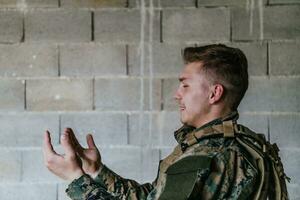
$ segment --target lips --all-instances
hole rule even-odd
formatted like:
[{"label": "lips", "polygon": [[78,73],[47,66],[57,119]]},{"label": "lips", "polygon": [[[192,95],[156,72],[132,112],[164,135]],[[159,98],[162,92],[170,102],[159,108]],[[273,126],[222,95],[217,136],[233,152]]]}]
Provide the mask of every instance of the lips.
[{"label": "lips", "polygon": [[181,111],[185,109],[185,106],[181,105],[180,104],[179,108]]}]

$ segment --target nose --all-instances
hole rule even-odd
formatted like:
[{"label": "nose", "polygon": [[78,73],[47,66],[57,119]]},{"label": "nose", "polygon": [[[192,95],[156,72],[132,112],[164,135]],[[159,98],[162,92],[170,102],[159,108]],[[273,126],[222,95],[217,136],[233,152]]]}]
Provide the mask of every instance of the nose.
[{"label": "nose", "polygon": [[180,96],[179,88],[176,89],[178,90],[176,90],[174,95],[173,98],[178,101],[179,100],[181,99],[181,94]]}]

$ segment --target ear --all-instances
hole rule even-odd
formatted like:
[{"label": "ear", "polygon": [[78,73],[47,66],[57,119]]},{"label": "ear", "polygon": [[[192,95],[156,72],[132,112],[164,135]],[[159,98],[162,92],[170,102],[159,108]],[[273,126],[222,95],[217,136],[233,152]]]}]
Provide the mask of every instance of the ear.
[{"label": "ear", "polygon": [[220,84],[215,84],[211,86],[211,93],[209,97],[209,103],[212,104],[213,104],[221,100],[221,99],[224,94],[224,86]]}]

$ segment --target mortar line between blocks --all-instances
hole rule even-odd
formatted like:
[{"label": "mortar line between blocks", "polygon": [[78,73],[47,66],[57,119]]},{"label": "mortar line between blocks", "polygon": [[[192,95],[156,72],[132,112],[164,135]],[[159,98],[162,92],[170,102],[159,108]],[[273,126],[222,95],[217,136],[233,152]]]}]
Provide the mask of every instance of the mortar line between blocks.
[{"label": "mortar line between blocks", "polygon": [[24,110],[27,110],[27,99],[26,101],[27,97],[26,91],[27,89],[27,82],[28,81],[24,80]]},{"label": "mortar line between blocks", "polygon": [[94,41],[95,40],[94,35],[94,11],[91,11],[91,41]]},{"label": "mortar line between blocks", "polygon": [[61,114],[57,117],[59,117],[59,120],[58,127],[59,125],[58,129],[58,133],[59,131],[58,136],[59,136],[58,139],[58,144],[60,144],[60,139],[62,130],[61,129],[62,125],[61,120],[62,122],[61,118]]},{"label": "mortar line between blocks", "polygon": [[95,94],[95,76],[92,80],[92,110],[96,110],[96,104],[95,106],[96,102],[96,101],[95,97],[96,99]]},{"label": "mortar line between blocks", "polygon": [[20,182],[22,182],[24,178],[23,175],[24,177],[24,168],[23,167],[24,163],[23,158],[23,153],[25,152],[21,151],[20,160],[21,158],[20,172]]},{"label": "mortar line between blocks", "polygon": [[270,72],[270,45],[268,41],[267,44],[267,69],[266,73],[268,73],[265,75],[269,76]]},{"label": "mortar line between blocks", "polygon": [[268,141],[270,141],[270,116],[268,116],[267,119],[267,133]]},{"label": "mortar line between blocks", "polygon": [[22,34],[21,43],[25,42],[25,13],[23,13],[22,26]]},{"label": "mortar line between blocks", "polygon": [[127,128],[126,126],[127,132],[127,145],[131,144],[130,143],[130,135],[129,124],[130,126],[129,121],[129,116],[130,115],[126,114],[126,124]]},{"label": "mortar line between blocks", "polygon": [[159,160],[162,160],[162,149],[160,147],[158,152]]},{"label": "mortar line between blocks", "polygon": [[164,84],[164,79],[161,79],[161,86],[160,90],[161,88],[161,93],[160,106],[160,110],[163,111],[164,109],[164,100],[163,102],[164,96],[163,88]]},{"label": "mortar line between blocks", "polygon": [[126,75],[129,76],[129,46],[127,43],[125,48],[126,50],[125,49],[126,53],[125,51],[126,56],[125,54],[126,58]]},{"label": "mortar line between blocks", "polygon": [[163,43],[163,12],[164,11],[160,10],[160,43]]},{"label": "mortar line between blocks", "polygon": [[230,25],[229,30],[229,41],[232,42],[233,42],[233,27],[232,22],[233,24],[232,20],[233,22],[232,18],[233,19],[232,13],[232,9],[233,8],[229,9],[229,21],[230,19],[229,23],[229,27]]},{"label": "mortar line between blocks", "polygon": [[58,73],[58,77],[62,76],[61,75],[61,68],[60,59],[61,61],[60,56],[61,58],[60,52],[61,50],[59,45],[57,45],[57,57],[58,55],[57,59]]},{"label": "mortar line between blocks", "polygon": [[60,184],[56,183],[56,200],[60,199],[59,198],[59,185]]}]

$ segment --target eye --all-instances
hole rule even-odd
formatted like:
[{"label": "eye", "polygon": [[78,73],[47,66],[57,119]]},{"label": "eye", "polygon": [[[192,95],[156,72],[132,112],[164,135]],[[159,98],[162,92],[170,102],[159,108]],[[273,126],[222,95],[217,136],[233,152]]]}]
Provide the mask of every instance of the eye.
[{"label": "eye", "polygon": [[183,85],[184,88],[190,87],[187,85]]}]

